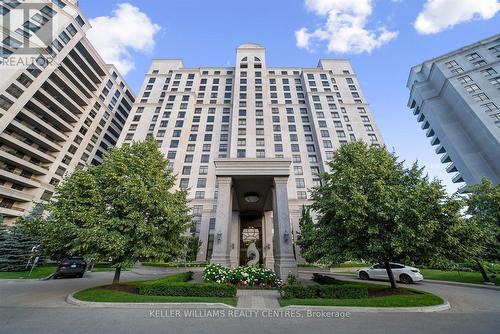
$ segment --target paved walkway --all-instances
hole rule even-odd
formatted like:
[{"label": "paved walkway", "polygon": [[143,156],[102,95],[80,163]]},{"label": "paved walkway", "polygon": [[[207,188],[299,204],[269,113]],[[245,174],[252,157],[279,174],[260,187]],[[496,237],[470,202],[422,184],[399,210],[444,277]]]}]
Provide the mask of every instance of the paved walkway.
[{"label": "paved walkway", "polygon": [[237,293],[238,300],[237,303],[237,308],[256,309],[276,309],[280,308],[278,300],[280,296],[278,290],[250,289],[240,289]]}]

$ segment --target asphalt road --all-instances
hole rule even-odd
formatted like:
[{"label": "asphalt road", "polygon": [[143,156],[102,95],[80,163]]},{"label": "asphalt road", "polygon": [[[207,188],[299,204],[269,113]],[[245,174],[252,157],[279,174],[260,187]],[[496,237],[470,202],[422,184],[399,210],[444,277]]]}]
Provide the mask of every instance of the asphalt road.
[{"label": "asphalt road", "polygon": [[[439,294],[453,305],[451,310],[437,313],[370,313],[354,312],[343,318],[338,314],[309,314],[303,313],[275,314],[265,311],[255,313],[210,309],[187,310],[173,309],[170,314],[164,309],[147,309],[89,308],[70,305],[64,301],[67,294],[83,288],[110,283],[113,273],[93,273],[82,279],[52,280],[47,281],[31,280],[0,280],[0,333],[16,334],[21,333],[46,334],[69,333],[176,333],[307,333],[372,333],[376,334],[405,333],[459,334],[500,333],[500,291],[476,288],[423,283],[412,287]],[[124,280],[139,280],[165,275],[165,271],[152,270],[135,272],[127,272],[123,274]]]}]

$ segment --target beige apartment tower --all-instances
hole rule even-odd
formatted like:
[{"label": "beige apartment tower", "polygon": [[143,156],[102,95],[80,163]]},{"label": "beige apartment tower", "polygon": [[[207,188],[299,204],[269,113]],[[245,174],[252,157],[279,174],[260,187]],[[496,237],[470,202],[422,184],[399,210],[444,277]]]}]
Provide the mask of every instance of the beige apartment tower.
[{"label": "beige apartment tower", "polygon": [[181,60],[154,60],[120,138],[119,145],[154,137],[161,150],[170,161],[170,166],[177,175],[178,187],[188,189],[194,217],[191,233],[199,236],[201,243],[198,260],[219,263],[229,266],[258,263],[274,269],[283,277],[296,271],[296,259],[300,260],[299,250],[294,246],[299,233],[298,226],[302,205],[308,204],[308,189],[321,184],[317,174],[325,171],[334,151],[344,143],[361,140],[373,145],[383,145],[382,139],[361,90],[355,74],[348,60],[321,60],[316,68],[267,67],[264,47],[256,44],[243,44],[236,49],[236,67],[185,68]]},{"label": "beige apartment tower", "polygon": [[0,1],[1,44],[0,49],[0,213],[7,223],[12,223],[18,217],[29,211],[35,203],[49,199],[54,192],[54,187],[61,182],[64,175],[72,172],[75,168],[89,164],[99,164],[106,149],[116,144],[135,98],[124,80],[113,66],[106,64],[85,37],[85,33],[90,27],[77,5],[76,1],[60,0],[46,1]]}]

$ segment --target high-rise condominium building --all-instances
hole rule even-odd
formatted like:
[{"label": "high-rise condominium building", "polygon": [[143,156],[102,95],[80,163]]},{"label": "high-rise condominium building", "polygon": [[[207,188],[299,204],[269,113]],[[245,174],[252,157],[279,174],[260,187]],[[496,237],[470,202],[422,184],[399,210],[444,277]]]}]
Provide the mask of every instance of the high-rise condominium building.
[{"label": "high-rise condominium building", "polygon": [[153,137],[170,161],[170,165],[178,176],[177,187],[189,189],[194,218],[192,232],[199,236],[201,243],[198,259],[234,266],[247,263],[260,263],[273,267],[284,277],[291,271],[295,271],[294,240],[297,236],[301,207],[308,202],[308,189],[321,183],[317,174],[326,170],[328,161],[339,146],[350,141],[362,140],[374,145],[382,145],[382,140],[353,70],[348,60],[320,60],[318,67],[304,68],[266,67],[265,48],[254,44],[244,44],[236,49],[236,67],[185,68],[181,60],[153,60],[140,93],[119,140],[120,145]]},{"label": "high-rise condominium building", "polygon": [[115,145],[134,101],[134,96],[116,69],[102,60],[85,36],[90,25],[83,16],[75,1],[62,0],[44,1],[10,1],[0,1],[0,16],[2,31],[0,50],[0,214],[9,222],[20,216],[37,202],[49,199],[64,175],[85,164],[99,164],[103,153],[110,146]]},{"label": "high-rise condominium building", "polygon": [[460,49],[427,61],[411,69],[407,84],[410,94],[408,104],[426,132],[426,136],[431,138],[431,145],[436,146],[436,153],[442,155],[441,162],[448,164],[446,171],[454,174],[453,182],[458,183],[464,182],[468,185],[478,183],[485,177],[495,184],[500,184],[500,35],[496,35]]}]

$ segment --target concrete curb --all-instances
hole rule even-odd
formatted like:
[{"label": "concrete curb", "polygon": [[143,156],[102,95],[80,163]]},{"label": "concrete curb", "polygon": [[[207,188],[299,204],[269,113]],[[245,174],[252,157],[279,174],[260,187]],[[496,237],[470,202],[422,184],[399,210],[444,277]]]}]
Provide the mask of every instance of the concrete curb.
[{"label": "concrete curb", "polygon": [[231,309],[235,308],[235,307],[221,303],[130,303],[108,302],[94,302],[82,301],[74,298],[74,293],[67,296],[66,301],[69,304],[80,307],[101,308],[118,308],[135,309],[168,308],[174,308],[178,309],[181,308],[185,309],[200,308],[204,308]]},{"label": "concrete curb", "polygon": [[360,307],[338,306],[312,306],[294,305],[290,305],[283,308],[286,309],[291,309],[301,311],[331,311],[347,312],[358,313],[423,313],[438,312],[445,311],[451,309],[451,306],[448,301],[443,302],[445,303],[436,306],[414,307]]},{"label": "concrete curb", "polygon": [[[431,284],[438,284],[447,285],[458,286],[474,288],[485,289],[495,290],[500,291],[500,286],[486,285],[467,283],[456,282],[448,281],[426,279],[425,278],[423,282]],[[327,274],[331,275],[344,276],[353,278],[357,278],[357,275],[353,274],[341,273],[340,271],[339,273],[335,272],[328,272]]]}]

